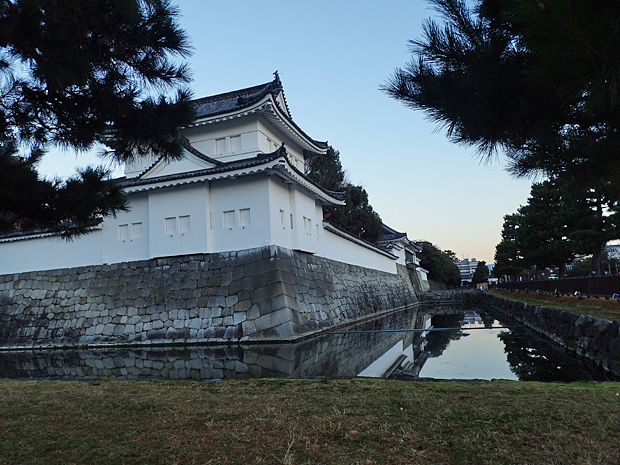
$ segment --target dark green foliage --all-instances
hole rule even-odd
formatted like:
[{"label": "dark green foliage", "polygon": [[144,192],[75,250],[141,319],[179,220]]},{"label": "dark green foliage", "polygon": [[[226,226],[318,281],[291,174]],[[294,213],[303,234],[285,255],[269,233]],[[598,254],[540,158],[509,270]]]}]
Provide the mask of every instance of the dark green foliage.
[{"label": "dark green foliage", "polygon": [[369,203],[367,192],[360,186],[356,186],[346,181],[346,176],[341,164],[338,151],[329,146],[326,156],[316,156],[309,161],[307,172],[308,177],[316,182],[326,189],[334,192],[341,191],[346,191],[346,202],[345,206],[329,207],[324,207],[324,218],[339,227],[361,238],[374,243],[379,239],[382,229],[382,223],[380,218]]},{"label": "dark green foliage", "polygon": [[564,266],[573,259],[578,250],[578,245],[571,237],[574,227],[574,221],[577,216],[584,213],[576,210],[568,200],[566,191],[553,182],[547,181],[532,186],[531,195],[526,205],[519,208],[517,214],[505,215],[501,242],[497,245],[495,254],[496,266],[495,270],[496,274],[516,277],[523,269],[534,266],[538,269],[543,269],[547,267],[559,267],[561,278],[564,273]]},{"label": "dark green foliage", "polygon": [[112,215],[127,209],[127,202],[117,183],[108,179],[109,173],[100,168],[89,168],[82,170],[72,177],[64,181],[39,179],[36,170],[36,164],[42,155],[41,151],[34,151],[28,159],[15,156],[15,147],[13,143],[0,143],[0,184],[1,188],[0,203],[0,233],[20,232],[34,230],[59,233],[64,237],[70,238],[87,232],[89,228],[100,223],[105,216]]},{"label": "dark green foliage", "polygon": [[359,237],[373,243],[379,239],[382,229],[382,223],[379,216],[368,202],[368,196],[365,190],[360,186],[355,186],[351,184],[346,184],[346,203],[344,206],[332,207],[325,207],[324,214],[325,219]]},{"label": "dark green foliage", "polygon": [[497,276],[504,276],[510,279],[518,276],[525,266],[517,237],[518,229],[522,222],[521,216],[518,212],[514,214],[504,216],[504,221],[501,236],[501,241],[496,246],[495,254],[494,258],[495,262],[494,274]]},{"label": "dark green foliage", "polygon": [[517,236],[525,264],[534,265],[539,269],[543,269],[547,267],[559,267],[561,277],[564,273],[564,265],[574,258],[576,252],[576,244],[571,240],[572,224],[573,219],[582,212],[576,211],[566,197],[566,191],[556,184],[550,181],[532,185],[531,194],[526,205],[519,208],[519,212],[521,221]]},{"label": "dark green foliage", "polygon": [[426,241],[419,241],[415,243],[423,249],[420,255],[420,266],[429,271],[429,279],[450,286],[460,286],[461,278],[458,268],[454,262],[453,252],[449,251],[443,252],[431,243]]},{"label": "dark green foliage", "polygon": [[327,152],[324,156],[317,155],[310,159],[307,165],[306,173],[308,177],[316,182],[326,189],[335,192],[343,189],[346,184],[345,180],[346,176],[341,164],[339,156],[339,151],[330,146]]},{"label": "dark green foliage", "polygon": [[[609,0],[480,0],[472,4],[463,0],[429,0],[442,15],[443,22],[426,21],[422,38],[410,42],[414,59],[403,68],[397,70],[383,88],[389,95],[414,109],[424,110],[431,119],[444,126],[453,141],[475,146],[483,153],[490,154],[497,149],[504,149],[517,166],[512,170],[518,174],[530,173],[534,170],[557,173],[557,160],[574,161],[573,145],[581,141],[610,143],[617,147],[620,124],[620,31],[620,8],[617,2]],[[597,153],[589,153],[587,158],[598,159]]]},{"label": "dark green foliage", "polygon": [[110,147],[118,160],[153,151],[157,155],[178,156],[182,153],[176,128],[191,122],[193,116],[188,92],[180,92],[172,102],[165,99],[156,92],[168,86],[189,82],[187,65],[177,65],[168,59],[169,54],[187,55],[189,49],[185,35],[174,22],[175,11],[166,0],[66,0],[59,2],[40,0],[0,0],[0,58],[3,74],[0,83],[0,131],[21,140],[41,144],[50,142],[79,149],[88,149],[99,141]]},{"label": "dark green foliage", "polygon": [[473,275],[472,281],[474,285],[480,283],[482,283],[489,275],[489,270],[487,266],[485,261],[482,261],[478,263]]},{"label": "dark green foliage", "polygon": [[[397,70],[383,88],[392,97],[415,109],[422,109],[435,121],[446,128],[449,137],[456,142],[477,147],[480,152],[489,156],[497,150],[504,150],[509,159],[509,172],[520,177],[538,175],[564,184],[561,202],[565,212],[533,204],[526,207],[531,220],[523,224],[531,232],[521,256],[535,263],[560,262],[579,250],[592,254],[595,268],[599,272],[600,252],[606,240],[618,238],[614,219],[609,219],[606,212],[615,213],[619,199],[620,151],[620,4],[612,0],[482,0],[471,2],[461,0],[430,0],[443,17],[443,23],[426,21],[422,38],[411,42],[414,59],[405,68]],[[505,242],[498,252],[506,274],[515,270],[508,262],[519,259]],[[571,216],[571,246],[567,248],[568,235],[557,230],[566,215]]]},{"label": "dark green foliage", "polygon": [[[562,278],[565,264],[571,262],[577,254],[592,254],[593,269],[600,273],[600,256],[606,242],[617,237],[620,223],[615,202],[603,203],[595,190],[580,188],[578,183],[571,179],[567,181],[557,178],[533,185],[527,204],[519,208],[516,214],[505,216],[501,242],[496,247],[496,265],[495,272],[499,275],[515,276],[525,268],[535,266],[539,269],[550,267],[557,267]],[[601,208],[607,209],[604,216]]]},{"label": "dark green foliage", "polygon": [[592,276],[593,266],[591,258],[586,258],[588,259],[576,260],[574,261],[570,269],[566,270],[566,277],[587,277]]},{"label": "dark green foliage", "polygon": [[[190,49],[185,34],[175,23],[176,10],[167,0],[0,0],[0,139],[5,155],[15,159],[2,161],[22,173],[9,181],[5,172],[0,187],[0,206],[3,230],[33,228],[59,229],[69,236],[83,230],[82,226],[99,220],[101,216],[124,208],[124,201],[112,188],[103,169],[85,170],[66,182],[38,180],[35,163],[49,146],[72,148],[79,151],[102,147],[102,153],[115,161],[125,161],[147,153],[170,158],[180,157],[182,150],[178,128],[192,122],[194,114],[188,90],[178,90],[174,98],[167,98],[164,92],[189,81],[188,66],[171,61],[170,55],[186,56]],[[15,153],[15,146],[35,148],[32,155]],[[16,202],[15,191],[23,193],[25,197]]]}]

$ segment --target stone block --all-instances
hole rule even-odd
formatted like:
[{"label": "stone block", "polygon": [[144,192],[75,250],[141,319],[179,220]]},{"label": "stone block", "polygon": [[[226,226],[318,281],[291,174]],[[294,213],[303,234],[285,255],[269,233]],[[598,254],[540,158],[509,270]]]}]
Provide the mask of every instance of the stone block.
[{"label": "stone block", "polygon": [[252,335],[256,333],[256,326],[254,322],[252,321],[244,321],[242,324],[242,328],[243,336],[248,336]]},{"label": "stone block", "polygon": [[285,323],[290,322],[291,318],[291,314],[290,310],[286,308],[283,308],[278,310],[271,312],[258,318],[254,320],[257,332],[259,332],[279,326]]},{"label": "stone block", "polygon": [[188,339],[190,336],[190,328],[183,328],[179,330],[177,334],[177,338],[182,339]]},{"label": "stone block", "polygon": [[259,261],[256,261],[243,265],[243,275],[246,277],[252,277],[267,273],[276,269],[275,261],[269,260],[263,260]]},{"label": "stone block", "polygon": [[181,298],[185,300],[187,300],[191,298],[193,293],[193,290],[191,289],[184,289],[181,293]]},{"label": "stone block", "polygon": [[226,300],[225,296],[219,295],[214,295],[209,298],[208,305],[208,307],[222,307],[226,306]]},{"label": "stone block", "polygon": [[239,302],[234,305],[233,310],[235,313],[240,312],[245,312],[251,308],[251,301],[249,300],[244,300]]},{"label": "stone block", "polygon": [[233,324],[236,325],[237,325],[246,321],[247,317],[246,313],[244,312],[235,312],[233,316]]},{"label": "stone block", "polygon": [[242,290],[242,280],[240,279],[236,279],[238,280],[233,280],[228,287],[228,293],[231,295],[235,295]]},{"label": "stone block", "polygon": [[267,275],[265,274],[261,274],[251,277],[253,282],[253,289],[256,289],[261,288],[267,285],[268,284]]},{"label": "stone block", "polygon": [[259,317],[260,315],[260,310],[258,305],[254,304],[250,308],[247,312],[247,319],[249,320],[253,320]]},{"label": "stone block", "polygon": [[[167,338],[166,337],[166,331],[161,329],[159,330],[151,330],[147,332],[147,336],[146,336],[148,340],[163,339]],[[163,364],[161,364],[162,366],[163,368]]]},{"label": "stone block", "polygon": [[225,339],[237,339],[241,337],[242,335],[242,330],[241,325],[237,326],[231,326],[227,327],[224,336]]},{"label": "stone block", "polygon": [[280,295],[271,299],[271,306],[274,311],[284,308],[287,309],[297,309],[298,307],[296,299],[286,295]]},{"label": "stone block", "polygon": [[232,269],[230,271],[226,271],[221,273],[221,285],[224,286],[229,286],[233,280],[233,276]]},{"label": "stone block", "polygon": [[270,300],[265,302],[260,302],[258,305],[260,315],[266,315],[272,313],[272,309]]},{"label": "stone block", "polygon": [[260,288],[255,289],[252,295],[252,303],[260,303],[265,301],[269,301],[275,297],[282,294],[282,291],[280,283],[273,283]]}]

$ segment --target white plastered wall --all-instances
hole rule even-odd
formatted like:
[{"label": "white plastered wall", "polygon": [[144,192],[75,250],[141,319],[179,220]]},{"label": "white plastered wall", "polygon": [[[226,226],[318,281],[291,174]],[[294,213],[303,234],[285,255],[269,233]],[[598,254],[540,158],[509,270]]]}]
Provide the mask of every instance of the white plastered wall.
[{"label": "white plastered wall", "polygon": [[149,258],[207,252],[207,238],[208,230],[207,219],[208,186],[204,184],[192,184],[184,186],[178,186],[173,189],[161,189],[150,191],[148,198],[148,212],[149,224],[148,228],[149,240]]},{"label": "white plastered wall", "polygon": [[247,176],[231,182],[226,180],[213,181],[211,187],[212,196],[211,200],[210,229],[208,233],[212,235],[212,251],[217,252],[235,250],[240,250],[264,246],[271,243],[269,223],[269,198],[268,179],[263,176]]},{"label": "white plastered wall", "polygon": [[9,274],[27,271],[56,269],[61,268],[71,268],[80,266],[93,265],[102,263],[101,249],[102,235],[102,230],[97,230],[69,242],[58,237],[45,237],[17,240],[4,241],[0,242],[0,274]]},{"label": "white plastered wall", "polygon": [[148,212],[148,196],[146,192],[132,194],[129,206],[130,211],[119,213],[116,218],[112,217],[106,218],[103,227],[101,249],[101,255],[102,263],[114,263],[125,261],[141,260],[147,258],[149,253],[149,236],[148,227],[149,223]]},{"label": "white plastered wall", "polygon": [[333,260],[373,269],[390,273],[397,273],[396,261],[390,257],[384,255],[369,248],[359,245],[326,229],[322,229],[322,240],[320,242],[321,248],[317,250],[316,255]]}]

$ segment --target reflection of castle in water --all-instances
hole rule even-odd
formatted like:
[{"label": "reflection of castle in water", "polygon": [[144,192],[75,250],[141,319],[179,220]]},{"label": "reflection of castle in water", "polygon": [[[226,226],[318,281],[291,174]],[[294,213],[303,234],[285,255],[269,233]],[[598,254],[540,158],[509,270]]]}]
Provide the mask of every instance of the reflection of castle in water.
[{"label": "reflection of castle in water", "polygon": [[[315,378],[392,377],[416,380],[429,357],[439,357],[451,343],[467,335],[468,330],[498,328],[498,323],[490,314],[452,308],[445,311],[411,309],[386,315],[342,330],[292,344],[221,346],[162,347],[37,351],[0,352],[0,378],[24,379],[31,378],[72,379],[185,379],[198,380],[266,378]],[[499,337],[504,342],[506,355],[512,371],[521,379],[553,381],[600,380],[608,379],[605,374],[584,364],[563,351],[549,348],[551,344],[521,329],[501,332]],[[456,330],[448,331],[441,328],[461,328]]]},{"label": "reflection of castle in water", "polygon": [[[427,330],[433,330],[433,318],[439,318],[438,324],[445,324],[445,316],[432,316],[413,308],[364,322],[339,331],[292,344],[217,346],[162,347],[4,352],[0,354],[0,378],[103,379],[190,379],[199,380],[265,378],[315,378],[390,377],[395,370],[399,375],[417,376],[428,357],[443,351],[451,339],[435,343],[428,347]],[[458,326],[463,313],[450,316],[450,324]],[[465,316],[465,320],[482,321],[479,317]]]},{"label": "reflection of castle in water", "polygon": [[417,310],[411,309],[368,321],[347,329],[364,332],[328,334],[293,344],[217,346],[163,347],[108,349],[100,349],[5,352],[0,354],[0,378],[103,379],[109,378],[124,379],[191,379],[198,380],[263,378],[267,377],[290,378],[311,378],[315,377],[344,378],[354,377],[370,366],[381,360],[385,363],[386,355],[391,358],[395,347],[410,347],[413,341],[414,334],[410,332],[383,332],[395,328],[411,328],[416,319]]}]

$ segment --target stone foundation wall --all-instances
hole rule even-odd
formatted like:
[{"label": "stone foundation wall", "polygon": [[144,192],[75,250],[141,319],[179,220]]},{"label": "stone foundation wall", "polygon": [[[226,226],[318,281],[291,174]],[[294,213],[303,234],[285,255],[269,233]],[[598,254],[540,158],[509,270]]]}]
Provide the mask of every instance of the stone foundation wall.
[{"label": "stone foundation wall", "polygon": [[524,324],[562,346],[589,360],[616,375],[620,375],[620,322],[607,320],[584,315],[580,315],[559,309],[532,305],[521,302],[506,300],[494,296],[486,295],[484,299],[484,303]]},{"label": "stone foundation wall", "polygon": [[0,348],[98,345],[147,344],[293,340],[321,330],[355,321],[416,302],[416,296],[406,268],[398,266],[398,274],[386,273],[333,261],[273,246],[219,254],[173,257],[126,263],[4,275],[0,275]]},{"label": "stone foundation wall", "polygon": [[[292,343],[221,345],[178,347],[123,347],[96,349],[76,349],[0,351],[0,378],[18,379],[33,378],[72,379],[193,379],[197,380],[218,379],[239,379],[275,377],[313,378],[317,377],[340,378],[354,377],[396,344],[402,342],[403,347],[412,343],[414,333],[396,332],[385,333],[370,332],[354,334],[323,334],[313,338]],[[394,312],[378,319],[371,319],[355,327],[359,330],[370,329],[378,330],[397,327],[406,328],[411,326],[416,313],[412,312]]]}]

